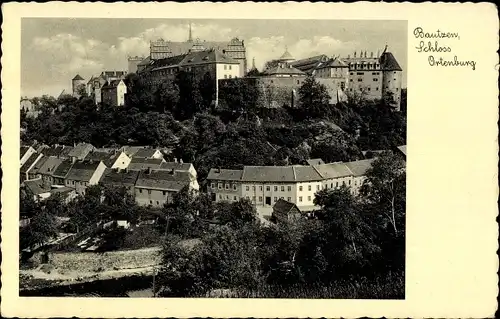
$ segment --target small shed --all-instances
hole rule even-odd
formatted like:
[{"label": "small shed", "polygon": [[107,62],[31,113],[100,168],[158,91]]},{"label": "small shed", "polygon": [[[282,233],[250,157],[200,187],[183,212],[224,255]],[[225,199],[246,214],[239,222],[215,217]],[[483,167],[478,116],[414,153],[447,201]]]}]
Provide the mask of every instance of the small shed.
[{"label": "small shed", "polygon": [[282,199],[279,199],[273,207],[272,220],[276,222],[284,222],[296,220],[302,217],[302,214],[298,207],[295,204]]}]

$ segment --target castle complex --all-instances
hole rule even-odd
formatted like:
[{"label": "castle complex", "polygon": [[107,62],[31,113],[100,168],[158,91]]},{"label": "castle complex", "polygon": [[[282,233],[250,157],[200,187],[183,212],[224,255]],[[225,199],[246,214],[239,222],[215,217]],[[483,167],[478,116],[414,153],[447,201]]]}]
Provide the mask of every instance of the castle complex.
[{"label": "castle complex", "polygon": [[238,77],[242,77],[246,74],[247,66],[246,50],[245,48],[244,41],[237,38],[233,38],[228,42],[214,42],[202,41],[199,39],[193,40],[191,24],[190,23],[188,40],[184,42],[173,42],[160,39],[150,42],[150,54],[147,58],[133,57],[128,57],[129,65],[129,72],[140,73],[144,71],[151,63],[162,60],[191,53],[212,50],[218,51],[230,58],[238,62],[240,72]]}]

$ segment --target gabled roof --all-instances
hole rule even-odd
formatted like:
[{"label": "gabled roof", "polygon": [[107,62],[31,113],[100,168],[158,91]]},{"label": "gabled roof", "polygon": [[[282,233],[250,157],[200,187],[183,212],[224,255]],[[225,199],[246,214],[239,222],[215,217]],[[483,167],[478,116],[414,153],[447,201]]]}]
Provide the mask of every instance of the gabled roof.
[{"label": "gabled roof", "polygon": [[300,213],[300,211],[297,206],[293,203],[292,203],[280,198],[275,204],[273,207],[273,210],[287,215],[293,208],[296,208]]},{"label": "gabled roof", "polygon": [[212,168],[209,173],[207,179],[212,180],[234,181],[240,181],[243,175],[243,170],[217,169]]},{"label": "gabled roof", "polygon": [[148,168],[153,169],[158,169],[164,161],[163,159],[159,159],[139,158],[132,158],[132,159],[128,167],[130,171],[131,170],[143,170]]},{"label": "gabled roof", "polygon": [[280,63],[279,64],[271,68],[264,70],[263,73],[265,75],[297,75],[306,76],[306,73],[294,67],[290,64],[286,64]]},{"label": "gabled roof", "polygon": [[84,80],[78,73],[72,80]]},{"label": "gabled roof", "polygon": [[192,164],[190,163],[169,162],[168,162],[162,162],[160,166],[160,169],[167,170],[171,170],[173,169],[177,171],[189,171],[189,170],[192,166]]},{"label": "gabled roof", "polygon": [[52,175],[53,176],[61,178],[66,178],[67,175],[73,165],[72,161],[68,160],[63,160],[65,161],[61,161],[57,167],[55,169]]},{"label": "gabled roof", "polygon": [[63,151],[63,150],[65,147],[61,145],[55,145],[57,146],[46,147],[41,150],[41,153],[45,155],[46,156],[60,156]]},{"label": "gabled roof", "polygon": [[81,143],[74,147],[68,154],[68,156],[72,157],[76,157],[78,158],[83,157],[94,148],[91,144],[85,143]]},{"label": "gabled roof", "polygon": [[35,164],[31,170],[31,173],[35,174],[39,173],[40,168],[41,168],[48,159],[48,157],[46,156],[42,156]]},{"label": "gabled roof", "polygon": [[362,176],[366,174],[367,170],[371,168],[373,163],[374,159],[364,159],[366,160],[362,160],[344,163],[350,169],[354,176]]},{"label": "gabled roof", "polygon": [[326,164],[314,165],[313,168],[321,175],[323,179],[328,179],[339,178],[343,177],[352,176],[353,174],[346,164],[342,163],[330,163]]},{"label": "gabled roof", "polygon": [[66,179],[71,180],[88,182],[95,172],[98,167],[102,162],[85,161],[81,161],[73,164],[66,177]]},{"label": "gabled roof", "polygon": [[296,182],[313,181],[318,181],[322,180],[322,178],[314,168],[310,166],[292,166],[293,171],[294,169],[295,180]]},{"label": "gabled roof", "polygon": [[39,195],[45,193],[49,193],[52,187],[44,185],[43,181],[40,179],[36,179],[38,180],[28,180],[23,183],[25,187],[31,194],[35,195]]},{"label": "gabled roof", "polygon": [[293,182],[316,181],[321,180],[321,176],[310,166],[245,166],[243,170],[242,181],[245,182]]},{"label": "gabled roof", "polygon": [[104,185],[108,185],[115,186],[113,185],[126,186],[134,186],[139,175],[139,171],[131,170],[120,170],[107,168],[103,174],[102,178],[100,183]]},{"label": "gabled roof", "polygon": [[40,153],[34,152],[36,153],[32,153],[31,155],[20,169],[20,172],[23,173],[27,173],[30,168],[34,165],[36,161],[38,161],[41,155]]},{"label": "gabled roof", "polygon": [[127,156],[132,157],[137,153],[140,149],[147,148],[146,146],[123,146],[120,150],[124,152]]},{"label": "gabled roof", "polygon": [[142,158],[149,158],[153,156],[158,150],[157,149],[149,148],[139,148],[133,155],[133,157]]},{"label": "gabled roof", "polygon": [[240,63],[227,55],[222,53],[220,50],[215,49],[206,50],[202,51],[188,53],[180,63],[181,66],[187,66],[192,64],[215,63],[238,64]]},{"label": "gabled roof", "polygon": [[64,146],[64,147],[60,154],[58,155],[62,158],[69,157],[69,153],[71,153],[71,151],[75,148],[71,146]]},{"label": "gabled roof", "polygon": [[380,60],[381,70],[394,71],[402,71],[402,68],[401,68],[393,54],[389,52],[385,52],[381,55]]},{"label": "gabled roof", "polygon": [[63,162],[63,159],[51,156],[46,156],[44,162],[38,170],[38,173],[41,174],[47,175],[54,174],[59,165]]},{"label": "gabled roof", "polygon": [[108,89],[113,89],[117,87],[123,80],[119,79],[121,80],[113,80],[108,82],[102,86],[102,88],[103,90]]},{"label": "gabled roof", "polygon": [[181,190],[185,186],[189,185],[192,179],[191,175],[187,172],[175,171],[174,172],[163,170],[152,170],[151,172],[143,171],[140,172],[135,186],[141,188],[146,188],[163,190],[168,191],[177,191]]}]

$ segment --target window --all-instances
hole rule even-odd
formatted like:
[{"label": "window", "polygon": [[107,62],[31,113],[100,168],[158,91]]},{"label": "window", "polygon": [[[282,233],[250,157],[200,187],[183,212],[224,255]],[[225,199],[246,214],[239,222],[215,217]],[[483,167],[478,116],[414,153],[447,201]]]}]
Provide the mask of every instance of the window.
[{"label": "window", "polygon": [[270,82],[272,85],[273,81],[273,80],[271,80]]},{"label": "window", "polygon": [[251,198],[248,196],[246,196],[246,199],[249,200]]},{"label": "window", "polygon": [[232,77],[232,75],[227,76],[229,77],[230,80]]},{"label": "window", "polygon": [[303,187],[301,186],[299,186],[299,191],[302,191],[303,189]]},{"label": "window", "polygon": [[153,203],[151,199],[150,202],[151,205]]},{"label": "window", "polygon": [[379,89],[378,87],[375,88],[377,92]]},{"label": "window", "polygon": [[300,82],[301,81],[297,80],[297,84],[300,84]]},{"label": "window", "polygon": [[234,201],[237,201],[237,196],[235,196],[233,197]]},{"label": "window", "polygon": [[357,72],[357,75],[364,75],[364,72]]},{"label": "window", "polygon": [[344,182],[343,180],[342,185],[345,186],[345,181]]},{"label": "window", "polygon": [[72,181],[72,184],[75,185],[75,181]]},{"label": "window", "polygon": [[226,70],[227,69],[227,65],[224,65],[224,70]]},{"label": "window", "polygon": [[351,87],[350,89],[351,93],[353,90]]},{"label": "window", "polygon": [[358,82],[362,82],[364,80],[362,78],[358,78]]},{"label": "window", "polygon": [[350,181],[349,179],[348,184],[351,185],[351,180]]},{"label": "window", "polygon": [[263,190],[263,186],[261,186],[259,188],[261,192]]},{"label": "window", "polygon": [[373,78],[373,81],[377,82],[378,80],[378,78]]},{"label": "window", "polygon": [[283,200],[284,198],[285,197],[281,197],[279,198]]},{"label": "window", "polygon": [[311,185],[308,185],[308,191],[311,191],[312,189]]},{"label": "window", "polygon": [[339,186],[339,182],[336,182],[336,187],[338,187]]},{"label": "window", "polygon": [[320,190],[320,185],[317,185],[317,190]]},{"label": "window", "polygon": [[159,201],[156,201],[156,204],[159,205]]},{"label": "window", "polygon": [[285,191],[285,187],[283,186],[281,186],[281,191],[284,192]]},{"label": "window", "polygon": [[278,191],[278,186],[274,186],[274,190],[275,192]]},{"label": "window", "polygon": [[302,196],[299,197],[299,202],[302,202]]},{"label": "window", "polygon": [[166,195],[166,191],[162,191],[164,197]]},{"label": "window", "polygon": [[254,186],[252,186],[252,190],[255,191],[256,189],[256,187]]},{"label": "window", "polygon": [[351,82],[353,82],[353,79],[348,80]]},{"label": "window", "polygon": [[287,197],[287,201],[290,202],[291,202],[291,197]]},{"label": "window", "polygon": [[398,91],[398,88],[396,88],[396,91]]},{"label": "window", "polygon": [[229,197],[230,196],[226,195],[226,200],[229,200]]},{"label": "window", "polygon": [[371,91],[371,88],[369,87],[366,89],[369,91]]},{"label": "window", "polygon": [[139,189],[139,193],[142,193],[142,189]]},{"label": "window", "polygon": [[270,186],[266,186],[266,191],[270,191]]},{"label": "window", "polygon": [[246,191],[249,191],[250,190],[249,186],[246,186]]},{"label": "window", "polygon": [[218,183],[218,189],[222,189],[222,183]]},{"label": "window", "polygon": [[311,196],[308,196],[308,200],[310,203],[311,199]]},{"label": "window", "polygon": [[291,190],[291,186],[287,186],[289,187],[287,188],[290,193]]},{"label": "window", "polygon": [[256,196],[253,196],[252,199],[253,202],[255,202],[256,198]]},{"label": "window", "polygon": [[148,194],[151,194],[151,190],[148,190]]},{"label": "window", "polygon": [[225,184],[225,189],[228,190],[229,190],[229,184]]},{"label": "window", "polygon": [[262,202],[262,196],[259,196],[259,202]]},{"label": "window", "polygon": [[222,195],[219,194],[219,199],[222,200]]},{"label": "window", "polygon": [[225,73],[224,78],[225,79],[227,79],[227,75]]},{"label": "window", "polygon": [[228,67],[230,71],[232,68],[232,66],[230,65]]},{"label": "window", "polygon": [[357,186],[357,181],[354,181],[354,185]]},{"label": "window", "polygon": [[341,82],[341,90],[345,90],[345,82]]},{"label": "window", "polygon": [[277,201],[277,197],[274,197],[274,202],[276,202]]}]

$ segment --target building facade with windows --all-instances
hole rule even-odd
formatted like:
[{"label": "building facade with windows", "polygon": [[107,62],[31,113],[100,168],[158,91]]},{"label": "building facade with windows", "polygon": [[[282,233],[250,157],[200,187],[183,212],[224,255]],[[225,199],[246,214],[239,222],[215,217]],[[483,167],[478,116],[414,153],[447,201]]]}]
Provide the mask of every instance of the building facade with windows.
[{"label": "building facade with windows", "polygon": [[214,202],[225,201],[234,202],[244,198],[249,199],[255,206],[271,207],[281,199],[294,204],[302,210],[309,210],[314,208],[314,202],[315,194],[322,189],[334,189],[344,185],[350,188],[353,194],[357,194],[364,180],[367,170],[371,167],[372,159],[343,163],[336,163],[312,165],[277,166],[246,166],[241,170],[211,169],[207,178],[208,184],[207,190]]}]

